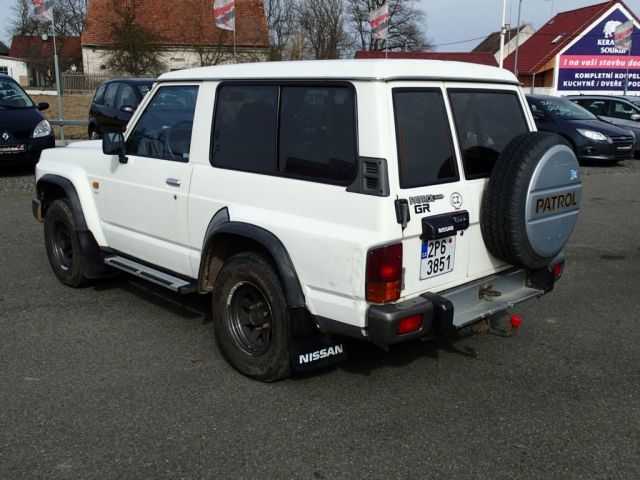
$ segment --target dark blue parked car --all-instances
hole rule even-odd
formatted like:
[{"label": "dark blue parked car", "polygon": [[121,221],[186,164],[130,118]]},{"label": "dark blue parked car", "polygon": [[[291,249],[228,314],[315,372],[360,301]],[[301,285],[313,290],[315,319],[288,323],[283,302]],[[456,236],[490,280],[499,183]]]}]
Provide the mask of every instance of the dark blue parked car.
[{"label": "dark blue parked car", "polygon": [[51,126],[40,112],[46,109],[50,106],[46,103],[35,104],[25,91],[10,77],[4,75],[0,75],[0,168],[10,165],[21,165],[32,166],[39,160],[40,154],[43,149],[55,147],[55,138]]},{"label": "dark blue parked car", "polygon": [[572,146],[580,161],[594,161],[612,163],[632,158],[636,141],[635,134],[631,131],[600,120],[594,115],[585,109],[566,99],[557,97],[538,95],[528,95],[527,99],[533,114],[538,130],[556,133],[564,137]]}]

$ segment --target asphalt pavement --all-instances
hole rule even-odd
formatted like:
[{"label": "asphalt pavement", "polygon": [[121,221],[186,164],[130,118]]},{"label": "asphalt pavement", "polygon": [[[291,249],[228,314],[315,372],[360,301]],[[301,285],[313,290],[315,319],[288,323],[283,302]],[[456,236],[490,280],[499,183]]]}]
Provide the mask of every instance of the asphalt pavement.
[{"label": "asphalt pavement", "polygon": [[179,297],[127,277],[74,291],[59,284],[49,269],[43,243],[42,226],[32,219],[30,205],[33,180],[26,172],[0,170],[0,479],[125,479],[276,478],[325,479],[341,478],[544,479],[640,479],[640,165],[640,160],[612,168],[585,168],[585,207],[568,252],[568,271],[553,293],[518,309],[525,321],[517,337],[478,335],[462,339],[451,346],[426,342],[399,346],[386,353],[365,345],[350,345],[350,359],[339,367],[316,375],[264,385],[240,376],[221,357],[215,346],[207,297]]}]

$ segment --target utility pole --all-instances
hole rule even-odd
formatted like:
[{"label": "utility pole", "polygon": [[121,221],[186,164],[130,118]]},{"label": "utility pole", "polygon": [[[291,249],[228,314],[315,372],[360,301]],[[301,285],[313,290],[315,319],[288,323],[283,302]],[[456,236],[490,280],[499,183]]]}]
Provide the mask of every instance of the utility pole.
[{"label": "utility pole", "polygon": [[[51,20],[52,36],[54,55],[54,64],[56,81],[58,100],[58,119],[62,122],[64,120],[62,91],[61,74],[60,76],[59,60],[57,48],[55,27],[54,14],[53,7],[51,13]],[[64,130],[64,126],[61,122],[60,126],[60,140],[64,143],[65,141]]]},{"label": "utility pole", "polygon": [[503,68],[504,62],[504,48],[505,44],[506,26],[506,8],[507,4],[506,0],[503,0],[502,20],[500,34],[500,59],[499,64],[500,68]]},{"label": "utility pole", "polygon": [[514,73],[517,78],[519,73],[518,66],[519,42],[520,26],[521,20],[521,16],[522,0],[519,0],[518,7],[517,19],[516,32],[515,46],[514,67]]}]

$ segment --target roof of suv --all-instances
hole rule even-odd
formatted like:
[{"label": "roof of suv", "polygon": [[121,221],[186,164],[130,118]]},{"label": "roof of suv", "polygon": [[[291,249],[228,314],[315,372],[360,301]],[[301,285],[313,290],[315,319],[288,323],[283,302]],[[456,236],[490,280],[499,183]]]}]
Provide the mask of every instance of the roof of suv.
[{"label": "roof of suv", "polygon": [[299,80],[310,79],[343,80],[379,80],[383,81],[402,80],[455,80],[498,83],[518,84],[516,77],[509,71],[489,66],[447,61],[402,59],[373,59],[369,60],[326,60],[249,63],[206,67],[170,72],[161,76],[158,81],[211,80],[220,80],[231,79],[240,80],[285,79]]}]

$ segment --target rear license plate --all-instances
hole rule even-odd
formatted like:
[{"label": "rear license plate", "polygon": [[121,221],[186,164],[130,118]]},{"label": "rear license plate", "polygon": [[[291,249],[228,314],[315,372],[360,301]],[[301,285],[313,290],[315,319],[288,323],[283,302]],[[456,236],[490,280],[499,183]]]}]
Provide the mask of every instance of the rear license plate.
[{"label": "rear license plate", "polygon": [[452,236],[446,238],[435,240],[426,241],[422,243],[420,276],[420,280],[424,280],[454,271],[456,236]]}]

